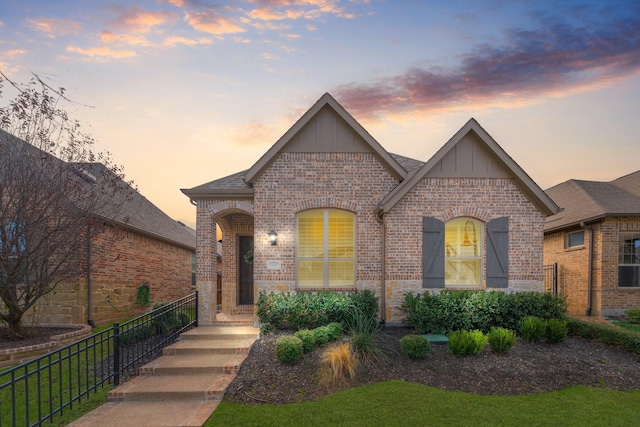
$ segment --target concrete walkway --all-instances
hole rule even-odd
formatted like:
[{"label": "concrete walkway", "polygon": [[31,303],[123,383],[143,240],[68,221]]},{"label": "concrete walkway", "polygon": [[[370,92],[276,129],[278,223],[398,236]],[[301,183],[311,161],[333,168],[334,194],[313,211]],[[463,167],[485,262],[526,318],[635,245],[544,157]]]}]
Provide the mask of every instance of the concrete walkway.
[{"label": "concrete walkway", "polygon": [[259,336],[259,329],[249,326],[212,326],[195,328],[181,335],[180,340],[164,349],[163,356],[140,368],[140,375],[109,392],[108,402],[69,425],[75,427],[99,426],[104,427],[147,427],[202,426],[217,407],[227,387],[235,377],[242,362],[247,356],[252,345]]}]

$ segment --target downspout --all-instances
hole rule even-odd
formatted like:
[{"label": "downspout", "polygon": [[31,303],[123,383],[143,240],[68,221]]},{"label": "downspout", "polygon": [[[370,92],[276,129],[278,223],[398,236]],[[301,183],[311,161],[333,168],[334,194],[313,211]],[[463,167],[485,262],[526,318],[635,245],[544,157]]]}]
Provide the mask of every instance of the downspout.
[{"label": "downspout", "polygon": [[386,226],[383,219],[383,214],[382,210],[378,209],[376,213],[376,220],[382,225],[381,258],[381,324],[385,325],[386,321],[386,291],[385,287],[386,283],[385,276],[386,278]]},{"label": "downspout", "polygon": [[590,317],[592,314],[592,304],[593,282],[593,276],[592,271],[593,267],[593,256],[594,234],[594,230],[592,226],[587,226],[584,222],[580,222],[580,227],[586,230],[589,230],[589,239],[588,262],[588,282],[587,299],[586,316]]},{"label": "downspout", "polygon": [[97,327],[92,317],[93,307],[93,293],[92,270],[92,256],[91,227],[90,223],[87,227],[88,230],[87,235],[87,277],[88,299],[88,319],[87,323],[93,328]]}]

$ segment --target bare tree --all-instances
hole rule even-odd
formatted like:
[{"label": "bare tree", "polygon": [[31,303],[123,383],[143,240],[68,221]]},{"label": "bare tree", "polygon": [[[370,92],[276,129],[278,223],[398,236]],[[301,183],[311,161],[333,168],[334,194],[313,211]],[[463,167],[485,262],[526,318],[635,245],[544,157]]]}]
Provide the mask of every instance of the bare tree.
[{"label": "bare tree", "polygon": [[80,278],[91,260],[87,255],[87,247],[91,239],[103,231],[112,220],[122,223],[127,218],[118,218],[119,209],[130,196],[133,189],[124,179],[122,168],[114,165],[108,153],[95,154],[93,150],[94,140],[81,130],[80,122],[72,120],[60,105],[68,101],[62,89],[54,90],[36,78],[23,85],[15,84],[3,75],[0,79],[0,101],[5,93],[5,86],[8,82],[18,94],[0,107],[0,320],[7,325],[10,338],[19,339],[25,335],[22,317],[43,296],[53,291],[59,283]]}]

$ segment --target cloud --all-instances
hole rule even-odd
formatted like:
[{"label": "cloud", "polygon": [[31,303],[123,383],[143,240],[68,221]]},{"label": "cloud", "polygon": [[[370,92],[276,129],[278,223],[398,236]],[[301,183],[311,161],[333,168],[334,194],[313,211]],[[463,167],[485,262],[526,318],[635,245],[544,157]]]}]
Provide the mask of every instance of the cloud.
[{"label": "cloud", "polygon": [[92,58],[103,59],[118,59],[136,56],[136,54],[134,51],[126,50],[114,50],[108,47],[97,47],[85,49],[78,47],[73,46],[69,46],[65,49],[69,52],[78,53]]},{"label": "cloud", "polygon": [[145,11],[137,7],[133,7],[133,8],[123,13],[115,19],[109,22],[108,25],[114,28],[127,31],[131,31],[137,33],[145,33],[149,31],[154,27],[161,25],[175,18],[174,13],[168,12],[155,12]]},{"label": "cloud", "polygon": [[511,99],[516,102],[543,94],[557,94],[597,85],[604,81],[627,76],[640,71],[640,12],[620,13],[620,18],[600,19],[596,26],[593,22],[579,26],[560,21],[548,20],[549,24],[533,30],[513,29],[506,31],[506,37],[510,42],[502,46],[479,45],[463,57],[457,67],[447,69],[414,67],[399,75],[386,78],[370,84],[349,83],[338,87],[334,93],[344,106],[358,116],[369,117],[400,112],[421,111],[478,103],[504,103],[505,99]]},{"label": "cloud", "polygon": [[227,17],[214,10],[206,10],[206,11],[187,13],[185,15],[185,21],[196,30],[215,35],[221,35],[239,33],[246,31],[237,21],[232,18]]},{"label": "cloud", "polygon": [[179,44],[183,44],[188,46],[192,46],[206,44],[212,44],[213,42],[212,40],[204,38],[192,39],[187,38],[179,36],[172,36],[165,39],[163,44],[166,46],[175,46]]},{"label": "cloud", "polygon": [[54,38],[57,36],[75,33],[81,28],[80,24],[70,19],[46,18],[27,19],[27,25],[34,30],[46,33],[49,37]]},{"label": "cloud", "polygon": [[105,43],[123,43],[134,46],[141,45],[150,45],[151,43],[144,37],[139,35],[133,34],[116,34],[107,30],[103,30],[100,34],[101,41]]},{"label": "cloud", "polygon": [[18,49],[13,49],[15,50],[10,50],[2,52],[2,56],[11,59],[15,58],[16,56],[26,54],[27,52],[26,50]]}]

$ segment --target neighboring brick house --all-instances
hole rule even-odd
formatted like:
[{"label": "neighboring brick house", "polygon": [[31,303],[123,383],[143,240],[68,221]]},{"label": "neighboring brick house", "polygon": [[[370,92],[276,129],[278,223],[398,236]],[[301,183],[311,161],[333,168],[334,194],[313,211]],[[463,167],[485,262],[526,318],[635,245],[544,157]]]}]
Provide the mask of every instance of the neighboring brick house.
[{"label": "neighboring brick house", "polygon": [[[38,309],[38,322],[46,324],[86,323],[91,320],[96,324],[103,324],[142,314],[150,309],[155,302],[174,301],[193,292],[192,276],[195,256],[195,232],[187,226],[172,219],[136,190],[121,207],[116,217],[106,218],[109,224],[104,232],[91,241],[94,262],[89,269],[76,280],[58,285],[54,293],[48,295]],[[136,303],[139,293],[147,291],[142,286],[149,286],[149,302],[147,306]],[[83,166],[95,176],[102,176],[98,169],[104,169],[103,165],[98,163]]]},{"label": "neighboring brick house", "polygon": [[380,297],[382,321],[399,323],[404,315],[399,309],[405,293],[447,288],[466,289],[542,290],[543,225],[546,217],[557,212],[557,206],[472,118],[427,163],[388,153],[330,94],[324,94],[250,169],[183,191],[197,206],[197,285],[200,292],[200,321],[204,324],[215,322],[215,224],[222,229],[222,312],[232,314],[252,310],[259,292],[281,292],[370,289]]},{"label": "neighboring brick house", "polygon": [[[135,316],[147,311],[155,302],[176,300],[193,292],[192,275],[195,271],[195,231],[173,220],[143,196],[117,177],[101,163],[65,163],[46,153],[37,151],[39,156],[44,156],[59,165],[70,165],[80,178],[79,183],[86,186],[94,186],[106,181],[120,189],[113,199],[122,198],[121,202],[111,202],[117,209],[100,211],[92,213],[104,227],[104,231],[89,240],[83,258],[81,274],[57,285],[54,291],[40,298],[36,305],[23,316],[24,324],[101,324]],[[33,153],[37,149],[3,131],[0,144],[12,144],[27,153]],[[148,305],[136,303],[139,295]]]},{"label": "neighboring brick house", "polygon": [[558,292],[567,296],[570,314],[577,315],[607,316],[623,314],[625,310],[640,307],[640,170],[609,182],[568,180],[545,191],[563,210],[547,219],[544,230],[544,265],[557,264]]}]

